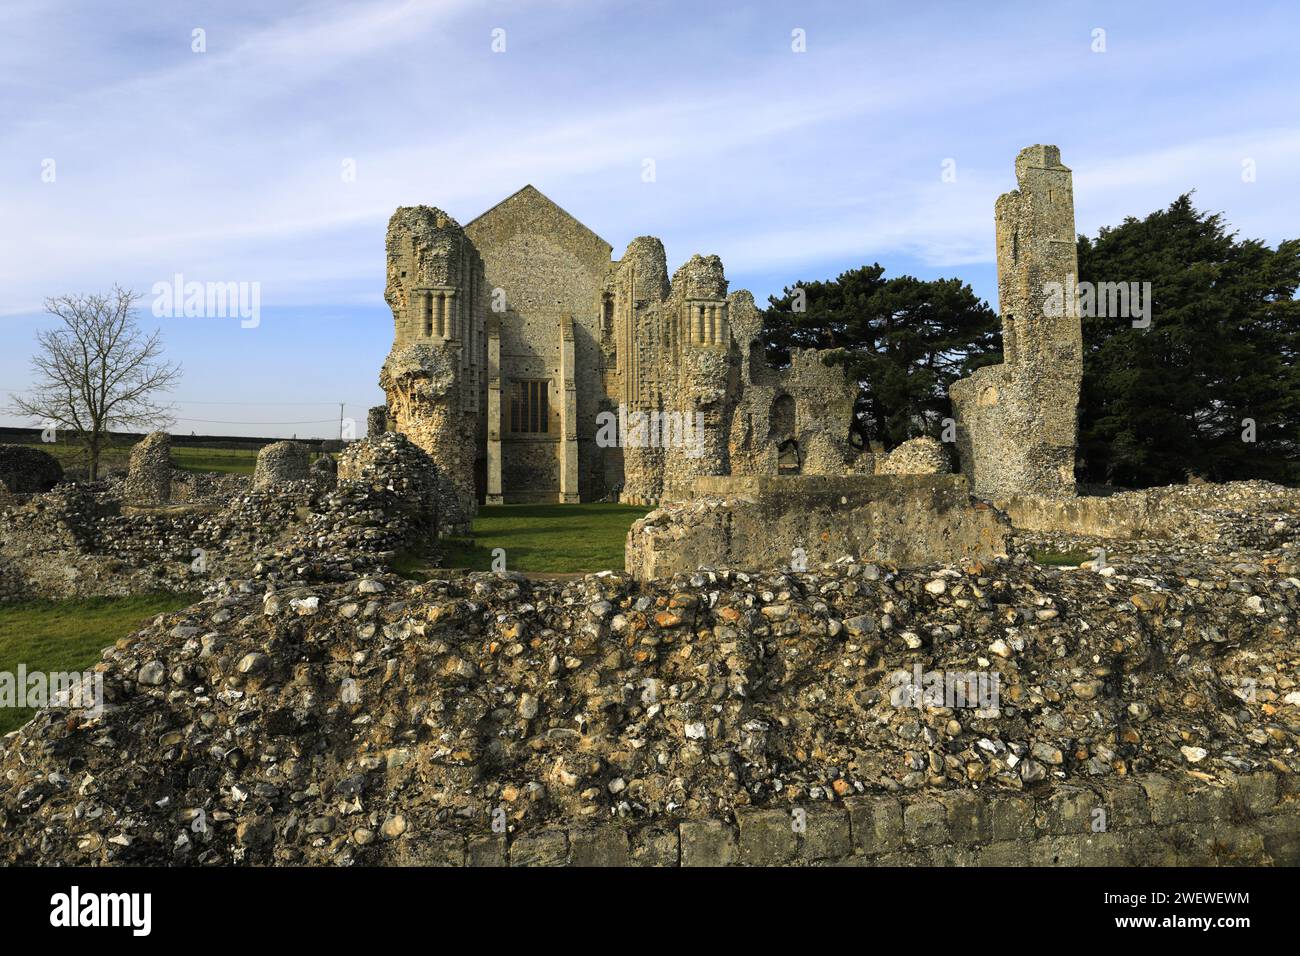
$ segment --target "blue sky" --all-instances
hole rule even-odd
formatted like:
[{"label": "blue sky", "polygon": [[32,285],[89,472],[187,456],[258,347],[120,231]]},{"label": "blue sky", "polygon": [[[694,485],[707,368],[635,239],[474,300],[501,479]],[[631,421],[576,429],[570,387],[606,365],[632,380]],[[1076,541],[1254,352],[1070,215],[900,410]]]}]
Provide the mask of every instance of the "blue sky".
[{"label": "blue sky", "polygon": [[[396,205],[439,205],[464,223],[529,181],[621,250],[638,234],[662,237],[672,269],[695,252],[720,254],[733,288],[750,288],[760,303],[784,286],[879,260],[891,274],[961,277],[995,305],[992,202],[1012,185],[1012,159],[1023,145],[1055,142],[1074,171],[1077,225],[1084,233],[1163,206],[1188,189],[1245,235],[1273,243],[1300,235],[1300,101],[1294,50],[1300,16],[1296,3],[922,2],[835,3],[465,2],[31,2],[7,0],[0,15],[0,403],[29,382],[27,365],[45,296],[123,285],[144,292],[179,272],[192,281],[261,283],[261,324],[251,329],[230,318],[152,318],[147,294],[141,320],[162,328],[169,355],[184,365],[175,431],[278,436],[335,434],[340,400],[351,418],[383,400],[376,374],[392,339],[391,316],[382,299],[384,225]],[[804,30],[807,52],[792,52],[793,30]],[[206,52],[192,52],[194,29],[205,30]],[[495,29],[505,30],[505,52],[492,52]],[[655,181],[642,181],[643,160],[655,161]],[[942,181],[944,160],[955,161],[956,181]],[[1254,161],[1255,182],[1243,182],[1242,161]],[[1094,30],[1105,30],[1105,52],[1094,52]],[[355,162],[355,182],[343,181],[346,160]]]}]

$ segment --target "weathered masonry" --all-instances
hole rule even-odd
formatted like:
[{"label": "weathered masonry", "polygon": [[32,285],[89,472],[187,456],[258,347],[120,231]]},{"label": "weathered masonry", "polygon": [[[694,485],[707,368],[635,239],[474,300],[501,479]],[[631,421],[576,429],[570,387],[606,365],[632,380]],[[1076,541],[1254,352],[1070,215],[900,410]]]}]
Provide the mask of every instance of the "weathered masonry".
[{"label": "weathered masonry", "polygon": [[956,417],[961,466],[977,496],[996,501],[1016,495],[1073,496],[1078,404],[1082,377],[1082,345],[1079,315],[1073,296],[1066,296],[1062,308],[1045,308],[1051,287],[1072,289],[1077,270],[1071,171],[1061,163],[1057,146],[1035,145],[1021,151],[1014,162],[1018,189],[1000,196],[995,207],[999,301],[1003,335],[1004,363],[983,368],[952,386],[950,393]]},{"label": "weathered masonry", "polygon": [[[669,278],[663,244],[652,236],[633,239],[621,259],[611,260],[612,246],[529,185],[465,225],[429,206],[401,207],[388,223],[386,297],[395,319],[395,342],[379,378],[387,396],[386,425],[406,434],[433,456],[450,490],[441,505],[445,524],[465,524],[480,502],[623,500],[648,503],[688,495],[696,476],[847,473],[861,456],[849,439],[854,390],[840,370],[822,364],[816,352],[796,353],[789,370],[769,370],[762,361],[761,316],[749,292],[730,292],[719,257],[694,255]],[[617,423],[613,442],[601,429],[601,422]]]},{"label": "weathered masonry", "polygon": [[[794,352],[788,369],[771,369],[763,362],[762,316],[748,291],[731,291],[718,256],[693,255],[670,276],[662,243],[653,237],[636,237],[616,261],[610,244],[529,185],[462,227],[443,211],[427,206],[401,207],[388,223],[386,297],[395,317],[395,341],[379,377],[387,397],[383,425],[406,434],[432,456],[442,474],[440,520],[445,527],[466,527],[480,502],[619,500],[655,504],[693,500],[701,479],[889,474],[851,433],[856,386],[814,350]],[[997,258],[1005,361],[982,369],[951,388],[961,468],[975,497],[999,503],[1016,496],[1072,497],[1082,356],[1079,310],[1072,294],[1049,308],[1050,290],[1073,289],[1077,271],[1071,174],[1055,146],[1035,145],[1021,151],[1014,162],[1018,188],[996,200]],[[941,450],[930,473],[948,471],[948,453]]]}]

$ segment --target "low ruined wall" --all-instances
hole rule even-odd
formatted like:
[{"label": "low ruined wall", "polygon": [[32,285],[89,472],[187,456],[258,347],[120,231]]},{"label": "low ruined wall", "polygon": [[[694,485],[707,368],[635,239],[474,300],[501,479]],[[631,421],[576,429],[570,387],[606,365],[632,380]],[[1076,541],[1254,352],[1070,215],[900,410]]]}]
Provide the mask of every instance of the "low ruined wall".
[{"label": "low ruined wall", "polygon": [[670,827],[625,827],[617,825],[548,829],[516,835],[435,831],[386,848],[386,862],[405,865],[478,866],[1033,866],[1300,866],[1300,790],[1295,776],[1264,772],[1237,777],[1225,786],[1198,785],[1196,781],[1153,775],[1086,786],[1048,786],[1034,794],[959,791],[847,798],[839,808],[741,809],[730,819],[685,821]]},{"label": "low ruined wall", "polygon": [[1300,490],[1256,480],[1221,484],[1176,485],[1116,493],[1111,495],[1069,498],[1016,497],[997,503],[1018,530],[1063,532],[1094,537],[1120,539],[1167,539],[1239,547],[1272,548],[1300,534]]},{"label": "low ruined wall", "polygon": [[[611,571],[567,582],[532,582],[504,573],[412,584],[387,573],[319,581],[314,564],[294,558],[247,579],[218,582],[199,604],[160,616],[103,651],[103,713],[52,706],[0,741],[0,864],[685,864],[1132,864],[1297,862],[1300,691],[1293,623],[1300,608],[1300,582],[1262,570],[1210,591],[1118,572],[1109,578],[1006,560],[968,567],[896,570],[849,562],[804,573],[695,572],[645,584]],[[930,676],[977,672],[999,689],[995,700],[928,702],[893,693],[917,669]]]},{"label": "low ruined wall", "polygon": [[[273,548],[299,533],[312,505],[311,489],[302,483],[256,494],[240,493],[217,503],[209,493],[196,502],[146,506],[124,503],[114,493],[67,486],[0,511],[0,599],[52,598],[125,595],[153,591],[194,591],[211,577],[246,570],[259,550]],[[219,486],[228,489],[234,486],[223,481]]]},{"label": "low ruined wall", "polygon": [[428,545],[435,535],[434,470],[426,455],[401,435],[386,435],[352,444],[344,456],[347,472],[342,482],[325,472],[302,480],[279,481],[252,491],[247,476],[187,475],[171,487],[182,490],[181,501],[141,504],[125,498],[126,482],[104,482],[91,486],[63,485],[45,494],[26,496],[0,509],[0,600],[122,595],[152,591],[193,591],[219,576],[244,574],[269,552],[311,552],[313,562],[360,568],[373,565],[397,549]]},{"label": "low ruined wall", "polygon": [[953,475],[900,475],[892,476],[786,476],[696,479],[695,500],[666,506],[635,523],[629,531],[625,554],[626,570],[643,580],[701,567],[760,568],[786,566],[801,559],[810,565],[830,562],[846,555],[907,566],[1006,555],[1011,525],[995,510],[970,498],[964,477]]}]

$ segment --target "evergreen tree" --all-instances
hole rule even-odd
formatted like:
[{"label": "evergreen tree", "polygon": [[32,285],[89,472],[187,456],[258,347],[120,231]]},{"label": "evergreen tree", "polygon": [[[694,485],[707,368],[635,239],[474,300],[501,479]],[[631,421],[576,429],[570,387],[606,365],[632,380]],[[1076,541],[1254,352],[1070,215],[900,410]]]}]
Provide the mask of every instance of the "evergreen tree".
[{"label": "evergreen tree", "polygon": [[1078,240],[1079,282],[1150,282],[1152,297],[1149,328],[1134,328],[1129,318],[1083,316],[1084,375],[1080,422],[1081,476],[1084,480],[1138,486],[1182,482],[1189,472],[1216,481],[1249,478],[1300,481],[1300,303],[1294,298],[1300,282],[1300,240],[1284,241],[1276,250],[1227,232],[1221,216],[1197,211],[1186,193],[1165,209]]},{"label": "evergreen tree", "polygon": [[[857,405],[857,423],[864,437],[891,447],[926,432],[938,436],[943,418],[951,414],[947,386],[979,366],[1000,360],[1000,334],[996,314],[965,284],[955,279],[925,281],[909,276],[885,279],[878,263],[846,272],[834,280],[805,282],[786,288],[782,297],[770,296],[764,326],[769,364],[780,368],[789,362],[790,348],[832,349],[828,360],[843,365],[861,387]],[[796,310],[801,299],[804,311]]]}]

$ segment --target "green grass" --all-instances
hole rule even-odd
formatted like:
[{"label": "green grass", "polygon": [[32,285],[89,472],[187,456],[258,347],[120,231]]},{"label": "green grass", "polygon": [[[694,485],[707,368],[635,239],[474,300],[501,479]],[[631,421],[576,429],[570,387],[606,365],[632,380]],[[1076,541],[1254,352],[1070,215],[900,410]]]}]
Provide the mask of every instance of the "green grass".
[{"label": "green grass", "polygon": [[[76,443],[60,441],[53,443],[27,443],[30,447],[34,447],[55,457],[65,469],[87,467],[87,458],[83,447]],[[101,451],[100,462],[101,475],[109,469],[118,468],[126,469],[128,462],[130,446],[114,444]]]},{"label": "green grass", "polygon": [[[473,570],[492,570],[493,549],[504,549],[506,570],[545,573],[585,573],[609,569],[623,570],[624,564],[624,546],[629,526],[652,509],[637,506],[601,503],[574,505],[545,504],[490,506],[481,508],[473,526],[473,538],[448,538],[441,542],[446,567]],[[429,570],[416,556],[404,555],[395,562],[394,570],[410,578],[425,579]]]},{"label": "green grass", "polygon": [[1049,550],[1032,550],[1029,555],[1036,563],[1046,565],[1078,567],[1082,562],[1093,560],[1095,555],[1084,551],[1061,552]]},{"label": "green grass", "polygon": [[[257,454],[257,450],[223,447],[197,447],[173,445],[171,449],[171,460],[178,469],[199,473],[208,472],[253,474]],[[83,448],[78,443],[35,443],[31,445],[56,457],[65,468],[86,468],[87,459]],[[127,469],[129,462],[130,444],[114,444],[102,451],[100,459],[100,475],[112,469]],[[310,454],[312,460],[320,456],[314,452]]]},{"label": "green grass", "polygon": [[257,455],[256,451],[249,449],[231,449],[173,446],[171,450],[171,460],[177,468],[192,472],[213,472],[243,474],[253,474]]},{"label": "green grass", "polygon": [[[0,671],[17,675],[18,664],[24,664],[27,672],[83,672],[100,660],[102,650],[137,629],[158,613],[179,609],[195,602],[199,596],[190,594],[149,594],[119,598],[98,598],[56,601],[35,601],[0,605]],[[34,709],[5,707],[0,709],[0,735],[14,730],[31,718]]]}]

